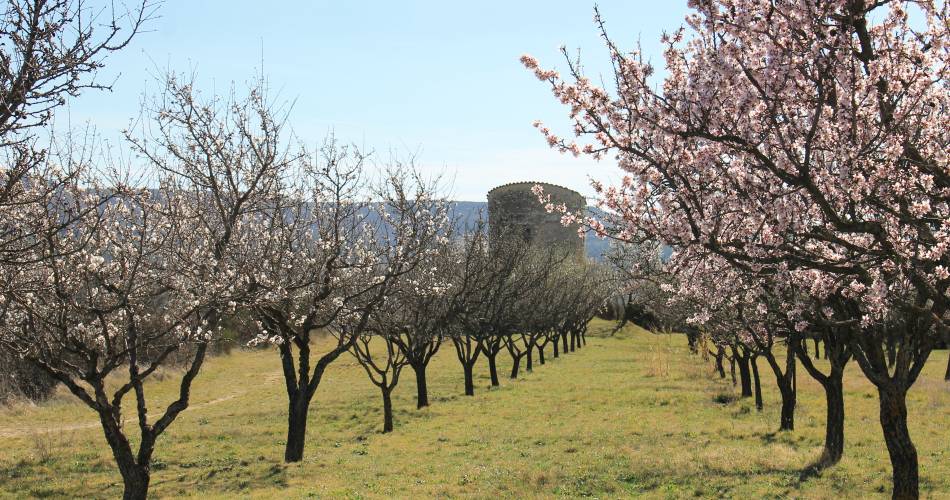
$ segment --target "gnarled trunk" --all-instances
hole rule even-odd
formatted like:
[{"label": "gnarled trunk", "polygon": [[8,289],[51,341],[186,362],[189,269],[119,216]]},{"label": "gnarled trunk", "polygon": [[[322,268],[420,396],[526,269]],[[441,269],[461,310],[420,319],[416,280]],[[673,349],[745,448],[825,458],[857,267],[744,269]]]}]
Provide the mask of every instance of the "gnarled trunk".
[{"label": "gnarled trunk", "polygon": [[750,362],[753,376],[755,399],[755,404],[758,411],[762,411],[763,407],[762,391],[761,390],[760,379],[757,364],[757,356],[752,356]]},{"label": "gnarled trunk", "polygon": [[123,480],[123,500],[143,500],[147,498],[150,476],[149,464],[150,460],[150,452],[143,457],[145,463],[139,463],[131,449],[130,444],[122,433],[111,414],[107,411],[101,411],[100,417],[107,442],[111,449]]},{"label": "gnarled trunk", "polygon": [[147,467],[134,465],[122,471],[123,485],[123,500],[144,500],[147,498],[150,479],[150,473]]},{"label": "gnarled trunk", "polygon": [[786,365],[784,373],[782,369],[775,358],[770,346],[763,350],[762,354],[765,358],[774,373],[781,397],[781,403],[780,424],[779,431],[790,431],[794,429],[794,415],[796,404],[796,372],[795,353],[789,341],[789,346],[786,352]]},{"label": "gnarled trunk", "polygon": [[417,364],[415,365],[411,365],[415,374],[417,390],[417,408],[422,408],[429,405],[427,386],[426,369],[426,364]]},{"label": "gnarled trunk", "polygon": [[510,378],[515,379],[517,378],[521,360],[521,356],[514,356],[513,359],[512,367],[510,375]]},{"label": "gnarled trunk", "polygon": [[730,365],[730,372],[732,383],[734,387],[738,385],[738,380],[736,376],[736,361],[735,357],[729,357]]},{"label": "gnarled trunk", "polygon": [[827,408],[826,421],[826,432],[824,448],[820,459],[807,469],[806,473],[817,471],[834,465],[839,462],[843,455],[844,439],[844,414],[843,375],[845,367],[851,356],[851,351],[839,332],[829,332],[823,340],[824,348],[824,355],[828,356],[831,363],[831,369],[827,375],[821,372],[815,367],[802,342],[791,342],[791,347],[797,350],[796,354],[808,373],[821,384],[825,391]]},{"label": "gnarled trunk", "polygon": [[843,455],[844,437],[844,403],[842,374],[833,372],[822,384],[825,390],[827,404],[825,445],[822,456],[817,465],[822,469],[838,463]]},{"label": "gnarled trunk", "polygon": [[879,387],[880,411],[880,420],[893,471],[893,499],[917,499],[919,495],[918,460],[916,448],[911,439],[907,426],[906,390],[894,384]]},{"label": "gnarled trunk", "polygon": [[715,361],[715,367],[721,379],[725,379],[726,375],[723,364],[724,352],[721,347],[720,347],[714,357]]},{"label": "gnarled trunk", "polygon": [[737,349],[733,349],[734,357],[738,366],[741,385],[741,397],[753,397],[752,384],[749,362],[749,356],[746,354],[740,354]]},{"label": "gnarled trunk", "polygon": [[492,387],[497,387],[501,385],[500,384],[497,371],[496,358],[497,354],[495,354],[488,352],[486,354],[488,361],[491,383]]},{"label": "gnarled trunk", "polygon": [[289,463],[302,461],[306,436],[307,416],[309,405],[309,398],[299,390],[290,400],[288,410],[288,426],[284,460]]},{"label": "gnarled trunk", "polygon": [[463,364],[464,378],[464,385],[465,395],[470,396],[474,396],[473,366],[474,365],[468,364]]},{"label": "gnarled trunk", "polygon": [[790,431],[794,430],[794,418],[796,403],[796,397],[795,390],[791,388],[787,389],[780,386],[780,391],[782,399],[780,418],[780,424],[779,431]]},{"label": "gnarled trunk", "polygon": [[391,396],[391,389],[384,387],[380,387],[382,395],[383,403],[384,420],[383,433],[387,433],[392,431],[394,427],[393,422],[393,412]]}]

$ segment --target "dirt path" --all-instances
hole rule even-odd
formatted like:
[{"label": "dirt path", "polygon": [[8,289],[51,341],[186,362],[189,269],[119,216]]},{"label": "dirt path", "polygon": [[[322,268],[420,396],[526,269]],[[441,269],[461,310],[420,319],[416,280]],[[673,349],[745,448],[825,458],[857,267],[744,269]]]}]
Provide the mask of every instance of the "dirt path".
[{"label": "dirt path", "polygon": [[[68,432],[88,429],[97,428],[101,425],[99,421],[88,421],[88,422],[42,427],[14,427],[0,428],[0,438],[12,438],[43,434]],[[230,400],[245,394],[245,392],[236,392],[225,396],[202,403],[190,405],[185,411],[192,411],[219,404]],[[123,424],[126,425],[136,422],[138,418],[130,417],[123,420]]]}]

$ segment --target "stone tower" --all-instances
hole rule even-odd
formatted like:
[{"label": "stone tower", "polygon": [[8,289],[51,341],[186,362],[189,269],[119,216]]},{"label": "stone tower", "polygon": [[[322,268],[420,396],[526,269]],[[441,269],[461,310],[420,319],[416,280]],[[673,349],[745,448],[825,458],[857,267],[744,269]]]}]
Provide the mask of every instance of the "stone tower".
[{"label": "stone tower", "polygon": [[565,227],[560,223],[561,215],[557,213],[547,213],[544,206],[532,192],[533,185],[543,186],[545,195],[550,195],[552,203],[559,204],[564,203],[571,212],[582,211],[586,206],[586,200],[582,195],[565,187],[539,182],[519,182],[501,185],[488,192],[488,215],[491,238],[495,239],[502,235],[509,235],[521,238],[528,244],[558,245],[564,248],[574,249],[579,256],[584,254],[584,241],[578,237],[576,227]]}]

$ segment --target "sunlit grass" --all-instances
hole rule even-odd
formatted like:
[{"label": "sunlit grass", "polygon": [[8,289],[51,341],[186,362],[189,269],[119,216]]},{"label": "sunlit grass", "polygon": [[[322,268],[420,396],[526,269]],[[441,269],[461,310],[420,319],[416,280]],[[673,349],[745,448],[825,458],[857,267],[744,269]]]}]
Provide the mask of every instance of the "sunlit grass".
[{"label": "sunlit grass", "polygon": [[[684,336],[652,335],[631,327],[611,338],[590,337],[587,347],[542,366],[514,381],[503,379],[501,389],[488,390],[487,368],[480,363],[474,399],[463,396],[462,375],[450,346],[444,346],[430,368],[431,409],[415,410],[415,383],[408,369],[394,395],[396,431],[383,436],[380,395],[353,358],[345,355],[330,367],[312,405],[304,462],[288,466],[282,463],[286,401],[276,353],[269,351],[239,352],[209,360],[195,386],[192,405],[158,442],[151,489],[156,497],[395,497],[450,496],[524,498],[559,496],[623,497],[637,495],[660,497],[883,497],[889,491],[889,464],[877,418],[877,394],[852,363],[846,375],[846,448],[843,463],[819,477],[800,483],[799,470],[820,453],[825,406],[819,386],[799,372],[799,406],[796,432],[777,434],[779,396],[770,369],[761,361],[766,410],[759,414],[749,400],[734,401],[732,385],[713,376],[712,365],[688,354]],[[20,406],[0,411],[0,494],[9,497],[117,497],[122,485],[93,413],[65,393],[40,406]],[[937,351],[909,397],[911,431],[920,452],[922,494],[934,498],[950,497],[950,385],[942,380],[947,351]],[[150,394],[166,402],[174,395],[176,376],[149,385]],[[592,333],[607,331],[609,324],[596,322]],[[507,361],[498,369],[507,375]]]}]

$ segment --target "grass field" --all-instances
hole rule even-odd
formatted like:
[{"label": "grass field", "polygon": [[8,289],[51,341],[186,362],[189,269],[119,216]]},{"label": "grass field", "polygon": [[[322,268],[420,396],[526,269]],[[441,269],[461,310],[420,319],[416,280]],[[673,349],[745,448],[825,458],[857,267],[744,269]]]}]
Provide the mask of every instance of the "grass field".
[{"label": "grass field", "polygon": [[[312,405],[304,462],[292,465],[282,464],[286,402],[276,353],[269,351],[242,351],[209,360],[195,384],[191,406],[158,442],[152,477],[153,497],[358,498],[441,496],[513,498],[572,497],[784,497],[831,498],[883,497],[889,494],[889,464],[878,421],[876,392],[851,362],[846,377],[846,444],[844,461],[819,477],[800,482],[800,470],[821,452],[824,406],[821,389],[800,370],[796,432],[777,434],[779,398],[770,369],[761,361],[766,407],[760,414],[748,400],[732,401],[733,386],[712,376],[712,365],[688,354],[683,336],[652,335],[632,327],[611,338],[589,337],[588,346],[488,391],[487,368],[480,364],[475,397],[463,397],[462,376],[451,346],[444,346],[430,369],[431,409],[415,410],[413,373],[407,370],[395,394],[396,432],[381,435],[381,398],[355,360],[346,355],[330,367]],[[93,413],[64,392],[45,404],[0,410],[0,497],[120,497],[122,484]],[[931,498],[950,498],[950,384],[942,380],[947,351],[937,351],[909,396],[910,427],[920,455],[922,495]],[[171,399],[177,378],[169,377],[147,387],[158,398]],[[606,329],[606,323],[594,323],[592,333]]]}]

